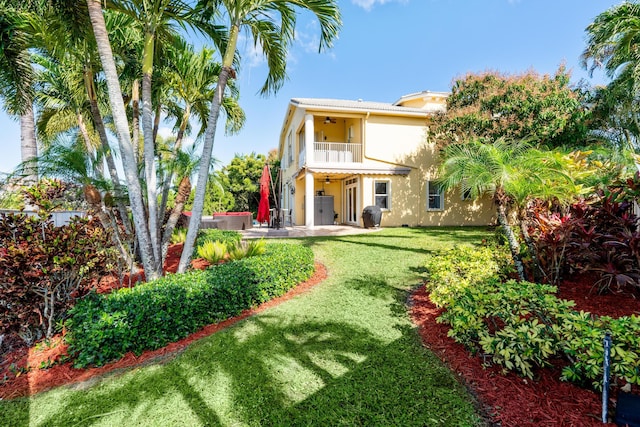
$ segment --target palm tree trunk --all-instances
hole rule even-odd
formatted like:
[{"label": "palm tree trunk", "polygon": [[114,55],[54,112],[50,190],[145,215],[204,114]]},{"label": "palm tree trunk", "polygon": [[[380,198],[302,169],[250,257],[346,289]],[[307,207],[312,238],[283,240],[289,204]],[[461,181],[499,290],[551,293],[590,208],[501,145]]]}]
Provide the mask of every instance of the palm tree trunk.
[{"label": "palm tree trunk", "polygon": [[140,98],[139,91],[139,83],[138,79],[134,79],[132,86],[132,107],[133,111],[132,118],[132,135],[133,145],[136,162],[140,161],[138,157],[139,151],[139,120],[140,116],[139,105]]},{"label": "palm tree trunk", "polygon": [[154,35],[150,33],[146,33],[143,57],[142,104],[142,122],[144,142],[143,152],[144,156],[145,175],[147,194],[148,220],[152,247],[157,260],[161,260],[161,251],[159,239],[160,232],[159,228],[157,200],[157,179],[153,133],[152,102],[151,83],[153,68],[154,40]]},{"label": "palm tree trunk", "polygon": [[537,255],[537,251],[532,238],[529,233],[529,222],[527,218],[527,211],[526,206],[520,209],[519,216],[520,227],[522,235],[531,257],[532,263],[532,278],[534,282],[539,283],[544,275],[544,272],[541,267]]},{"label": "palm tree trunk", "polygon": [[[190,106],[187,104],[183,115],[174,146],[172,160],[175,160],[181,148],[190,113]],[[174,168],[171,168],[168,172],[164,180],[162,187],[162,195],[159,213],[163,218],[165,212],[172,180],[174,176]],[[169,160],[169,164],[174,163]]]},{"label": "palm tree trunk", "polygon": [[27,185],[34,184],[38,181],[38,169],[34,162],[38,153],[36,136],[35,131],[35,119],[32,105],[27,105],[24,111],[20,116],[21,138],[21,160],[25,165],[26,178],[24,178]]},{"label": "palm tree trunk", "polygon": [[174,228],[178,221],[191,192],[191,183],[189,177],[187,176],[181,179],[176,198],[175,203],[164,230],[164,233],[162,241],[162,256],[163,262],[166,258],[168,248]]},{"label": "palm tree trunk", "polygon": [[97,161],[94,155],[94,148],[88,131],[82,115],[78,110],[76,113],[76,119],[78,123],[79,130],[85,144],[85,150],[86,148],[88,158],[91,159],[92,167],[96,176],[102,178],[102,172],[98,169]]},{"label": "palm tree trunk", "polygon": [[136,233],[140,246],[139,250],[141,256],[146,278],[150,280],[160,277],[162,268],[154,254],[149,231],[146,224],[145,211],[141,186],[138,176],[135,158],[130,138],[130,132],[117,72],[103,16],[101,0],[87,0],[88,10],[107,84],[110,103],[122,158],[124,172],[129,191],[130,202]]},{"label": "palm tree trunk", "polygon": [[113,224],[109,216],[103,209],[100,193],[98,191],[93,185],[85,185],[83,192],[86,200],[89,206],[96,214],[104,229],[110,231],[110,235],[115,247],[119,252],[126,265],[132,265],[132,258],[129,249],[122,243],[117,228],[117,224]]},{"label": "palm tree trunk", "polygon": [[519,254],[519,246],[515,235],[508,222],[505,208],[503,203],[497,203],[497,214],[499,223],[505,233],[510,249],[512,256],[518,275],[520,281],[525,281],[524,267]]},{"label": "palm tree trunk", "polygon": [[109,174],[114,186],[116,197],[116,205],[125,229],[127,235],[133,235],[126,208],[122,200],[124,193],[119,176],[113,155],[108,139],[103,119],[98,106],[97,95],[95,88],[95,74],[90,67],[85,66],[84,73],[85,90],[88,96],[93,122],[99,137],[106,161]]},{"label": "palm tree trunk", "polygon": [[206,130],[204,136],[203,152],[199,166],[199,171],[191,217],[185,243],[178,268],[179,273],[185,272],[190,263],[194,245],[198,234],[204,206],[204,202],[209,171],[218,119],[227,82],[231,77],[235,77],[235,72],[232,68],[239,32],[239,27],[236,25],[231,25],[229,38],[213,99]]}]

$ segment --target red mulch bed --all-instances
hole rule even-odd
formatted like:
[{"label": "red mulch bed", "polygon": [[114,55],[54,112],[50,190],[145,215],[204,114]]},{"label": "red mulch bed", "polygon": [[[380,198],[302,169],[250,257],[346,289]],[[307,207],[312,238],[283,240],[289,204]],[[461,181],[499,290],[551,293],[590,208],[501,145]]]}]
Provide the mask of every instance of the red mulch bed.
[{"label": "red mulch bed", "polygon": [[[77,383],[142,364],[171,358],[185,350],[191,343],[232,325],[237,322],[307,291],[327,277],[326,267],[316,263],[314,275],[308,280],[300,284],[282,296],[269,301],[255,308],[246,310],[239,315],[216,324],[209,325],[181,340],[156,350],[143,352],[139,357],[130,352],[119,360],[98,368],[74,369],[71,362],[65,360],[67,348],[60,335],[53,338],[48,346],[37,346],[29,349],[23,348],[9,353],[0,363],[0,378],[10,378],[0,385],[0,399],[8,399],[30,395],[62,385]],[[169,251],[164,269],[169,272],[176,271],[183,245],[173,245]],[[109,280],[102,280],[98,289],[102,292],[107,292],[121,287],[116,278]],[[192,267],[202,269],[209,265],[205,260],[197,259],[192,262]],[[29,367],[26,372],[15,374],[15,369],[9,368],[12,364],[18,367]],[[144,278],[141,274],[131,279],[133,283]]]},{"label": "red mulch bed", "polygon": [[[412,296],[411,316],[414,322],[418,325],[423,342],[456,372],[477,397],[486,413],[496,425],[520,427],[535,426],[602,426],[601,417],[601,394],[559,380],[563,361],[557,361],[552,368],[539,370],[534,382],[511,373],[503,376],[502,369],[496,366],[485,367],[481,358],[472,356],[463,346],[447,336],[448,326],[437,323],[436,318],[443,312],[432,304],[424,287],[420,287]],[[640,314],[640,300],[637,295],[626,293],[599,295],[593,288],[587,277],[578,277],[570,281],[565,281],[559,288],[558,297],[575,300],[577,309],[614,317],[632,314]]]}]

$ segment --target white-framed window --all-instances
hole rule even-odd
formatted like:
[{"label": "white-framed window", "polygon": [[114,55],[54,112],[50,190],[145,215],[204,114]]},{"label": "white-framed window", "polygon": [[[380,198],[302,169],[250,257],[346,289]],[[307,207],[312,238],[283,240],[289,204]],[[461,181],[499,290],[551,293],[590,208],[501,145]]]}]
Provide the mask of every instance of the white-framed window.
[{"label": "white-framed window", "polygon": [[432,211],[444,210],[444,192],[439,184],[434,181],[427,181],[427,210]]},{"label": "white-framed window", "polygon": [[383,210],[390,210],[391,206],[391,182],[388,180],[374,180],[374,204]]}]

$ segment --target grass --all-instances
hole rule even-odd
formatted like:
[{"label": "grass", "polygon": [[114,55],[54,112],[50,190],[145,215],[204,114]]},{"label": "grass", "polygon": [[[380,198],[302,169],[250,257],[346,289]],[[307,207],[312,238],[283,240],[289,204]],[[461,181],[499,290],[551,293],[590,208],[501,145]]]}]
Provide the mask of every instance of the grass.
[{"label": "grass", "polygon": [[377,426],[472,426],[481,424],[471,397],[434,355],[423,348],[407,314],[405,303],[408,291],[419,283],[425,254],[453,244],[478,242],[488,234],[482,229],[435,228],[431,229],[389,229],[362,235],[303,239],[300,243],[311,247],[330,272],[328,279],[311,291],[194,344],[185,352],[168,363],[140,367],[82,390],[63,387],[30,398],[0,403],[0,426],[129,426],[242,426],[356,425]]}]

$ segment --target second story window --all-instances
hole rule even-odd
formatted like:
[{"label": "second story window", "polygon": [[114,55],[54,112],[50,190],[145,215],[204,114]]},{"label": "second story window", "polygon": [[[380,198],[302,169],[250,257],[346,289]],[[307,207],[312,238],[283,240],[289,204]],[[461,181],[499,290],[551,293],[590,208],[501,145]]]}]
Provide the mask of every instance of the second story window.
[{"label": "second story window", "polygon": [[375,205],[384,210],[390,210],[390,181],[385,180],[381,181],[376,180],[374,183],[374,195]]}]

